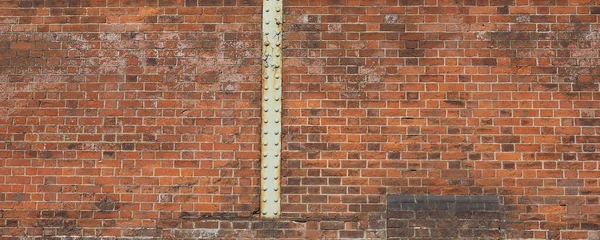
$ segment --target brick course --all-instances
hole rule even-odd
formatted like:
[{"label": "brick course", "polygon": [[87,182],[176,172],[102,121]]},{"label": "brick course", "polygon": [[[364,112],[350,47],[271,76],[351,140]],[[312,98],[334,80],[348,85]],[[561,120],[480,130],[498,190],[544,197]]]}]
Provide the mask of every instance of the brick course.
[{"label": "brick course", "polygon": [[261,0],[0,0],[0,236],[38,238],[73,236],[175,238],[384,238],[390,236],[386,195],[494,196],[499,199],[502,215],[500,238],[600,239],[598,129],[600,41],[597,0],[472,0],[450,1],[401,0],[285,0],[282,192],[282,220],[276,221],[257,219],[259,200]]}]

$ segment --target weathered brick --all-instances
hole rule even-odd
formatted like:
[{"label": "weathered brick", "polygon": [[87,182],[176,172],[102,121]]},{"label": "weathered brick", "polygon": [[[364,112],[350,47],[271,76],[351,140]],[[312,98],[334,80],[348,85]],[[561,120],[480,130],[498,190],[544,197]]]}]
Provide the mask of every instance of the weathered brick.
[{"label": "weathered brick", "polygon": [[[534,0],[524,5],[513,0],[464,0],[457,9],[418,0],[386,1],[293,1],[284,3],[283,150],[282,183],[283,218],[308,219],[314,223],[284,220],[282,224],[264,223],[255,218],[259,204],[260,142],[261,2],[256,0],[67,0],[0,1],[0,202],[3,210],[0,231],[6,237],[51,238],[55,236],[185,238],[421,238],[436,237],[485,238],[593,238],[597,227],[588,219],[596,219],[599,191],[597,165],[598,89],[598,38],[596,22],[600,9],[593,0]],[[405,219],[436,220],[434,230],[399,229]],[[502,237],[493,226],[500,210],[505,211]],[[460,228],[452,224],[450,211],[455,211]],[[386,211],[389,230],[383,231]],[[390,196],[399,193],[409,196],[404,199]],[[187,221],[192,217],[211,221]]]}]

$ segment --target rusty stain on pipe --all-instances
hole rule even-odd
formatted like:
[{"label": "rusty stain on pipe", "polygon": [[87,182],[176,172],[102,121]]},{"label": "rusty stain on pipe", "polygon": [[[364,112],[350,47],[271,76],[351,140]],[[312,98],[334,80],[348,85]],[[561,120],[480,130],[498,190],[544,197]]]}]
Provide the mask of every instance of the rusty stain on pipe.
[{"label": "rusty stain on pipe", "polygon": [[282,80],[282,48],[283,0],[263,0],[262,25],[262,108],[261,141],[261,192],[260,196],[261,200],[261,216],[269,218],[275,218],[281,216],[280,202],[281,198],[280,191],[281,138]]}]

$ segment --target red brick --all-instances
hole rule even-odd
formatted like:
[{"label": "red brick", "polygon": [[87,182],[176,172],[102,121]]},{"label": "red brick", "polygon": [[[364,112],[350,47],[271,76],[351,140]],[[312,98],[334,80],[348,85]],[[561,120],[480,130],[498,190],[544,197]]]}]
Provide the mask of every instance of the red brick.
[{"label": "red brick", "polygon": [[[48,237],[52,235],[168,237],[201,233],[179,232],[179,216],[211,216],[211,228],[222,228],[215,238],[306,238],[385,238],[383,213],[385,194],[498,195],[506,201],[506,225],[501,226],[509,238],[592,238],[595,227],[586,221],[598,216],[597,146],[598,70],[596,15],[600,12],[593,1],[583,0],[557,2],[537,0],[523,4],[512,0],[465,0],[463,9],[416,0],[390,1],[285,1],[284,48],[284,96],[282,188],[283,216],[296,218],[349,216],[353,220],[289,221],[279,226],[253,219],[237,225],[259,207],[260,107],[260,23],[261,1],[134,0],[0,1],[0,95],[0,203],[5,210],[0,230],[6,237]],[[116,204],[116,211],[101,211],[94,206],[105,196]],[[45,209],[68,211],[68,218],[78,221],[40,221],[47,217],[61,218]],[[403,233],[411,238],[441,231],[409,231]],[[484,230],[464,234],[498,237]],[[198,226],[192,218],[180,226]],[[390,229],[387,237],[401,231]]]}]

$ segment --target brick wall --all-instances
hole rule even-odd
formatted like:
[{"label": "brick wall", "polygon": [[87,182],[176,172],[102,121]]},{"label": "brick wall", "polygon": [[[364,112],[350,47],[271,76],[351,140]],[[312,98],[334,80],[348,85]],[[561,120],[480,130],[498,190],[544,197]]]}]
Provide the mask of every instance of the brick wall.
[{"label": "brick wall", "polygon": [[[282,219],[277,221],[259,219],[255,214],[259,205],[260,51],[261,0],[0,0],[0,237],[59,237],[64,236],[198,238],[240,237],[333,238],[384,238],[398,232],[396,215],[387,212],[387,195],[434,196],[493,196],[498,198],[500,224],[491,226],[500,238],[600,239],[599,126],[600,95],[598,91],[600,27],[596,0],[472,0],[450,1],[405,0],[285,0],[282,203]],[[446,218],[427,217],[439,222],[432,225],[409,225],[431,234]]]},{"label": "brick wall", "polygon": [[387,235],[388,239],[499,239],[502,237],[500,232],[503,228],[502,223],[502,213],[500,210],[497,196],[433,196],[389,195],[387,199]]}]

